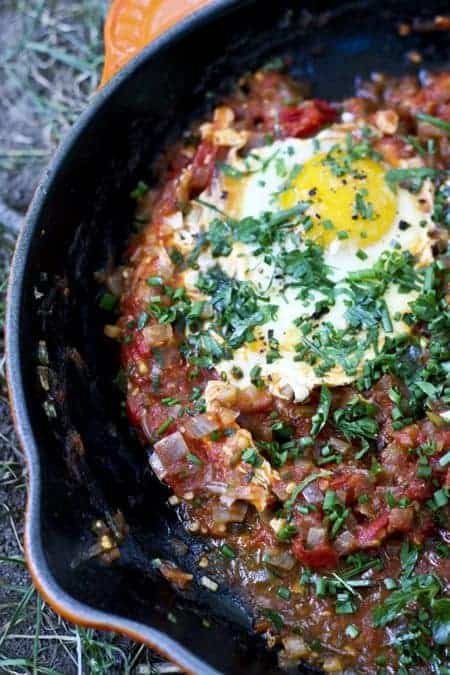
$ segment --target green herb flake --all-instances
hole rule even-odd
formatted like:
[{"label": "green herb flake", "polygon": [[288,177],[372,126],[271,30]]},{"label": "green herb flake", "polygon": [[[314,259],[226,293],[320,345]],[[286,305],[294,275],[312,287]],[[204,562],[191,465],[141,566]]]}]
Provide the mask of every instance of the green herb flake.
[{"label": "green herb flake", "polygon": [[110,293],[104,293],[101,297],[99,303],[100,308],[106,311],[110,311],[114,310],[118,302],[118,297]]}]

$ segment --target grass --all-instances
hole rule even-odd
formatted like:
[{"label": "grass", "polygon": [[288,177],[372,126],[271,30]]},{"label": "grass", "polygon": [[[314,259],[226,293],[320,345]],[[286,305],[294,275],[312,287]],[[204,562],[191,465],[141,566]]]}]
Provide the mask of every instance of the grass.
[{"label": "grass", "polygon": [[120,637],[70,625],[55,614],[36,593],[24,563],[22,543],[24,506],[26,491],[26,473],[16,441],[8,408],[4,378],[3,332],[5,312],[5,293],[14,237],[6,218],[1,223],[1,214],[21,216],[27,207],[42,170],[56,146],[85,106],[97,86],[102,62],[102,22],[108,0],[0,0],[0,91],[2,98],[2,115],[0,119],[0,672],[9,675],[111,675],[143,675],[178,671],[172,665],[163,663],[147,649]]}]

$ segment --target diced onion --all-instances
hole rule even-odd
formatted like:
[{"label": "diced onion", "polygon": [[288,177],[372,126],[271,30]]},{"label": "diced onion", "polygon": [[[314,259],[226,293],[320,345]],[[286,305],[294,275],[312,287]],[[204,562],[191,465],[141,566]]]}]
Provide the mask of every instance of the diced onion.
[{"label": "diced onion", "polygon": [[263,562],[272,566],[284,570],[289,571],[294,568],[295,563],[295,559],[291,553],[285,550],[280,549],[276,547],[266,547],[263,557]]},{"label": "diced onion", "polygon": [[247,501],[254,505],[257,511],[262,512],[267,504],[268,493],[266,489],[258,485],[250,484],[252,485],[241,485],[229,490],[227,494],[222,497],[222,502],[230,506],[235,500],[242,500]]},{"label": "diced onion", "polygon": [[204,587],[213,592],[216,592],[218,589],[218,585],[217,583],[206,576],[202,576],[200,580],[200,582]]},{"label": "diced onion", "polygon": [[216,416],[220,419],[221,424],[224,426],[228,426],[232,424],[240,414],[236,411],[222,406],[217,406],[217,408],[215,411]]},{"label": "diced onion", "polygon": [[347,554],[354,550],[355,546],[356,540],[353,534],[348,531],[344,531],[336,537],[334,541],[334,545],[338,554],[343,555]]},{"label": "diced onion", "polygon": [[241,413],[246,413],[259,412],[267,409],[272,405],[273,399],[271,395],[267,390],[258,388],[254,385],[250,385],[244,389],[238,391],[237,396],[237,407]]},{"label": "diced onion", "polygon": [[191,418],[187,418],[186,422],[184,422],[184,427],[186,434],[192,438],[201,438],[218,429],[219,427],[218,423],[209,418],[207,415],[201,414]]},{"label": "diced onion", "polygon": [[323,502],[323,493],[316,484],[316,482],[314,482],[305,487],[302,492],[303,496],[308,503],[313,504],[318,504]]},{"label": "diced onion", "polygon": [[169,281],[173,276],[174,271],[174,267],[172,262],[165,248],[160,248],[156,250],[158,255],[156,263],[156,274],[162,277],[165,281]]},{"label": "diced onion", "polygon": [[207,383],[204,394],[208,410],[214,402],[226,407],[231,407],[236,403],[237,388],[233,385],[221,381],[211,380]]},{"label": "diced onion", "polygon": [[321,545],[325,542],[326,536],[326,532],[325,528],[311,527],[308,532],[306,540],[307,547],[314,548]]},{"label": "diced onion", "polygon": [[248,504],[238,501],[227,507],[220,504],[214,507],[212,514],[214,522],[220,524],[225,524],[231,522],[242,522],[245,518],[248,508]]},{"label": "diced onion", "polygon": [[326,673],[340,673],[343,671],[343,667],[341,659],[337,657],[329,657],[324,660],[322,667]]},{"label": "diced onion", "polygon": [[289,635],[281,639],[288,659],[298,659],[303,657],[309,654],[310,650],[304,640],[304,639],[298,636]]},{"label": "diced onion", "polygon": [[153,325],[147,326],[141,331],[147,344],[152,347],[156,347],[164,345],[170,343],[173,339],[173,330],[171,325],[165,324],[157,324]]},{"label": "diced onion", "polygon": [[226,483],[216,482],[210,482],[205,485],[206,490],[214,494],[222,495],[226,493],[227,487]]},{"label": "diced onion", "polygon": [[158,479],[163,480],[167,473],[167,472],[160,459],[157,453],[153,452],[149,460],[150,465]]},{"label": "diced onion", "polygon": [[333,448],[343,453],[347,451],[351,448],[351,444],[339,438],[332,436],[328,441],[328,445],[329,445]]},{"label": "diced onion", "polygon": [[155,450],[150,459],[150,464],[159,478],[162,472],[162,477],[168,474],[173,467],[173,465],[187,455],[189,449],[182,434],[178,431],[176,431],[155,444],[153,449]]}]

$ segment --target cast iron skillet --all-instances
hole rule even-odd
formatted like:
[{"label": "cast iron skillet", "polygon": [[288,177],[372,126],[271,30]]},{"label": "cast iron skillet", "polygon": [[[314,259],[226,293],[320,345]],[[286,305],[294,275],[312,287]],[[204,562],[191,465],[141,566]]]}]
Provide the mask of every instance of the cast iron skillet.
[{"label": "cast iron skillet", "polygon": [[[124,633],[157,649],[188,671],[199,673],[279,673],[275,658],[250,631],[251,617],[237,590],[221,587],[216,595],[195,584],[190,592],[177,595],[154,569],[151,559],[168,557],[199,578],[198,561],[204,542],[186,535],[166,501],[169,492],[149,472],[145,451],[131,434],[122,413],[120,391],[111,383],[118,368],[117,349],[102,336],[102,327],[109,317],[98,309],[99,287],[93,275],[110,261],[118,261],[130,230],[134,205],[128,195],[139,178],[146,178],[158,151],[211,105],[211,91],[219,98],[238,75],[288,51],[293,57],[293,74],[313,81],[315,94],[332,99],[350,95],[355,76],[367,77],[373,69],[401,74],[415,69],[404,56],[408,50],[418,50],[430,68],[448,67],[448,33],[414,33],[402,38],[397,33],[397,23],[419,17],[430,18],[449,9],[446,0],[379,2],[318,2],[238,0],[217,0],[155,42],[98,95],[60,149],[35,196],[16,250],[9,291],[7,342],[10,391],[17,429],[28,463],[30,477],[26,535],[27,557],[34,581],[46,600],[60,613],[72,621]],[[121,546],[121,557],[110,565],[86,555],[96,541],[91,524],[100,518],[115,532],[111,516],[121,509],[131,530]],[[204,627],[204,616],[210,617],[211,627]]]}]

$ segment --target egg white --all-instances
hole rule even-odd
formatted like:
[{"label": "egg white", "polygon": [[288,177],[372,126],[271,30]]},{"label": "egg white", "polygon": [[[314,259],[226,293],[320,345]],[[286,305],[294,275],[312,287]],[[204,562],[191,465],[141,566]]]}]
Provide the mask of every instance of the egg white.
[{"label": "egg white", "polygon": [[[298,288],[285,288],[273,278],[273,268],[259,256],[254,256],[254,246],[235,241],[229,256],[213,258],[209,249],[203,250],[197,261],[198,269],[184,272],[182,281],[191,299],[199,299],[203,297],[196,287],[199,273],[205,272],[218,265],[230,276],[242,281],[249,281],[278,308],[276,319],[254,329],[256,340],[234,350],[232,359],[219,362],[215,367],[237,386],[246,388],[250,383],[250,373],[255,366],[261,369],[261,377],[275,396],[302,401],[318,385],[340,386],[354,381],[360,372],[349,376],[339,364],[319,376],[308,363],[294,360],[295,348],[302,338],[301,329],[293,324],[294,319],[306,319],[314,313],[316,300],[321,300],[321,293],[316,290],[308,301],[298,299]],[[185,255],[191,252],[199,234],[206,231],[218,210],[237,220],[250,216],[260,217],[262,213],[280,210],[278,199],[290,174],[319,152],[327,152],[335,145],[343,142],[350,125],[335,125],[312,139],[286,139],[255,150],[244,160],[231,151],[227,161],[228,166],[239,172],[248,172],[237,180],[222,172],[181,220],[178,213],[173,218],[173,243]],[[391,250],[393,246],[412,253],[418,260],[417,266],[428,265],[432,259],[430,232],[432,228],[431,211],[433,196],[431,183],[426,181],[419,195],[399,187],[396,194],[396,213],[390,229],[376,242],[363,248],[367,259],[361,260],[357,254],[362,244],[351,238],[343,240],[336,239],[324,249],[324,261],[331,269],[331,278],[337,288],[344,287],[348,272],[372,267],[384,251]],[[402,319],[392,317],[408,312],[409,304],[416,296],[417,292],[401,293],[393,282],[384,296],[393,324],[391,336],[410,331]],[[344,295],[338,295],[336,302],[325,316],[316,322],[328,321],[337,329],[346,329]],[[279,341],[280,358],[267,364],[267,334]],[[238,381],[233,377],[232,370],[236,365],[244,374]],[[386,334],[380,329],[378,347],[382,347]],[[290,242],[287,234],[285,248],[298,247],[298,243]],[[374,356],[371,346],[365,353],[363,361]],[[399,229],[400,221],[408,222],[408,229]],[[355,344],[364,338],[364,330],[355,339]]]}]

